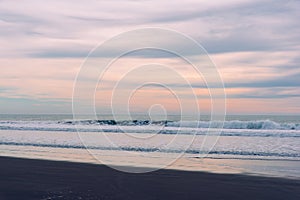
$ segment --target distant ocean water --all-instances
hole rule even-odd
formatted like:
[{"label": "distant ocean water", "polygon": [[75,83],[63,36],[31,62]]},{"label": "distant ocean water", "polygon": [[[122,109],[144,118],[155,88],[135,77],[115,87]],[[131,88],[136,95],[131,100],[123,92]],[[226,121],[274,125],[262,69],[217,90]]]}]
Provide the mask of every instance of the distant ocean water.
[{"label": "distant ocean water", "polygon": [[[150,153],[155,152],[179,154],[184,152],[190,156],[196,158],[203,153],[207,153],[208,149],[203,149],[201,145],[207,133],[208,127],[212,129],[219,128],[221,122],[217,121],[209,122],[209,116],[202,116],[201,121],[185,120],[180,120],[180,116],[171,116],[166,120],[150,121],[147,116],[137,115],[129,120],[124,117],[124,119],[116,120],[111,116],[107,115],[101,116],[96,120],[88,116],[83,116],[79,119],[73,120],[73,115],[0,115],[0,144],[2,147],[1,153],[9,153],[10,149],[4,147],[25,147],[32,152],[37,148],[47,148],[47,152],[58,148],[71,150],[84,149],[89,149],[111,151],[121,151]],[[212,158],[219,158],[234,159],[279,160],[300,161],[300,116],[275,116],[269,115],[263,116],[247,115],[233,115],[226,117],[223,128],[220,133],[220,137],[214,147],[208,153],[207,157]],[[154,134],[157,139],[153,139],[145,141],[133,140],[128,140],[128,134],[135,137],[150,137]],[[104,134],[110,137],[116,143],[113,145],[100,139]],[[176,135],[180,136],[180,140],[170,145],[166,145],[164,141],[169,141]],[[77,130],[81,132],[81,136],[87,138],[84,144],[78,136]],[[193,143],[186,150],[185,141],[190,141],[192,137]],[[13,148],[15,154],[17,148]]]}]

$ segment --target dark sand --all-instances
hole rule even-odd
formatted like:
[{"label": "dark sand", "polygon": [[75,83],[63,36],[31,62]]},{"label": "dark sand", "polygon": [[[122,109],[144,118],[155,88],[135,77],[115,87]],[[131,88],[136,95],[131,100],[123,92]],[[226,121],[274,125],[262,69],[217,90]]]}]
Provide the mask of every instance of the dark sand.
[{"label": "dark sand", "polygon": [[13,199],[49,199],[53,200],[58,199],[134,199],[142,200],[153,199],[168,199],[172,200],[179,199],[237,199],[241,200],[252,199],[286,199],[284,200],[300,199],[300,180],[293,180],[277,178],[271,178],[241,175],[216,174],[197,172],[192,172],[169,170],[162,170],[150,173],[142,174],[132,174],[119,172],[105,166],[98,165],[53,161],[23,159],[4,157],[0,157],[1,166],[0,173],[0,200]]}]

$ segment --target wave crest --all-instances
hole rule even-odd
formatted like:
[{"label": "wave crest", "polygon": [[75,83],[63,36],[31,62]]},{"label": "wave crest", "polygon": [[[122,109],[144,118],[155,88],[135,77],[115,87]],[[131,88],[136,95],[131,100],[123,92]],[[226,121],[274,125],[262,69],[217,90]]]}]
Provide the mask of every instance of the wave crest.
[{"label": "wave crest", "polygon": [[63,121],[57,122],[62,124],[83,125],[107,125],[118,126],[116,125],[123,126],[137,126],[156,125],[170,127],[176,127],[199,128],[219,128],[223,127],[223,129],[241,129],[274,130],[300,130],[300,123],[280,123],[269,120],[242,121],[238,120],[228,121],[223,122],[219,121],[211,121],[213,122],[207,121],[170,121],[166,120],[162,121],[138,120],[126,120],[122,121],[108,120],[78,120],[80,121],[72,120],[67,121]]}]

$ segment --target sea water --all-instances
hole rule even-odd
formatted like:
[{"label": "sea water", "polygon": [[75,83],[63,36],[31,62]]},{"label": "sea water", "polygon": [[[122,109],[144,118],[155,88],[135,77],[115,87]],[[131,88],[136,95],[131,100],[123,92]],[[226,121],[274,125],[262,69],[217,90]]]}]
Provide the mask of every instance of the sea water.
[{"label": "sea water", "polygon": [[[0,115],[0,154],[9,156],[63,160],[97,163],[95,159],[95,155],[87,156],[89,154],[101,154],[102,164],[109,160],[109,164],[117,165],[150,166],[155,168],[161,164],[165,158],[176,158],[177,164],[168,163],[166,167],[184,170],[197,170],[220,171],[241,172],[296,177],[300,177],[300,116],[275,116],[269,115],[263,116],[250,115],[252,116],[240,115],[226,116],[226,121],[210,121],[208,116],[203,116],[200,121],[186,119],[182,120],[179,116],[171,116],[166,120],[151,121],[142,115],[137,115],[130,119],[122,118],[115,120],[113,116],[105,115],[100,116],[96,119],[91,116],[84,116],[75,120],[72,115]],[[209,139],[214,138],[214,143],[208,147],[202,144]]]}]

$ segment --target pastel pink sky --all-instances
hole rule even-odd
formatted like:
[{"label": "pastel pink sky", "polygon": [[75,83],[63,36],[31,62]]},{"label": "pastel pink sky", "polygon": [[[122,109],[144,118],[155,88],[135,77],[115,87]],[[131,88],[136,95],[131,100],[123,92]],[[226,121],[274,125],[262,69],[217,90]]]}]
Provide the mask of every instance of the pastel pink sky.
[{"label": "pastel pink sky", "polygon": [[[0,64],[1,68],[0,79],[0,113],[72,113],[72,96],[74,81],[79,70],[90,50],[115,35],[133,29],[151,27],[165,28],[172,29],[192,37],[204,47],[217,67],[225,85],[227,109],[228,114],[300,114],[300,28],[298,20],[300,16],[300,1],[247,0],[211,1],[174,1],[170,4],[166,1],[91,1],[87,3],[80,1],[54,1],[44,2],[31,0],[19,1],[0,0]],[[204,113],[209,113],[211,109],[209,91],[205,88],[199,87],[203,82],[187,64],[173,57],[158,57],[145,55],[140,57],[128,57],[117,62],[107,74],[96,91],[96,105],[99,112],[104,112],[108,109],[114,83],[120,79],[123,70],[147,63],[159,63],[175,69],[189,79],[194,88],[175,88],[176,92],[182,95],[181,99],[186,108],[193,111],[197,103]],[[169,91],[154,87],[140,89],[132,98],[130,107],[136,112],[143,112],[154,104],[163,104],[169,112],[177,112],[180,108],[178,103]],[[147,73],[139,72],[126,81],[122,87],[124,94],[131,89],[131,85],[140,81]],[[114,101],[116,108],[122,109],[127,98]],[[157,71],[151,75],[157,78],[167,76],[167,72]],[[165,81],[171,84],[178,85],[178,80],[170,78]],[[86,87],[95,87],[95,83],[90,82],[87,75]],[[209,88],[217,94],[222,92],[222,88]],[[198,99],[191,98],[191,90],[195,93]],[[90,101],[83,96],[82,101]]]}]

